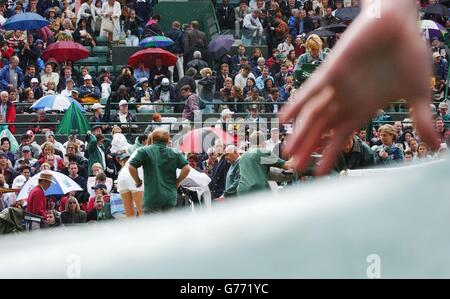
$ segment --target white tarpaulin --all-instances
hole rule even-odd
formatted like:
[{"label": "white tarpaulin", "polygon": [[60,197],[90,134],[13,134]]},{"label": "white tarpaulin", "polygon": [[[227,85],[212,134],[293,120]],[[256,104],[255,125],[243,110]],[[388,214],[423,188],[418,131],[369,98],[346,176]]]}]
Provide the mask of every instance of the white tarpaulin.
[{"label": "white tarpaulin", "polygon": [[450,200],[447,188],[450,181],[450,163],[444,162],[411,171],[400,172],[382,177],[337,179],[309,184],[304,187],[285,190],[275,195],[271,192],[214,206],[210,212],[193,214],[187,213],[146,217],[136,221],[120,221],[43,231],[6,237],[0,240],[0,277],[58,277],[98,277],[209,278],[357,278],[378,277],[389,278],[450,277]]}]

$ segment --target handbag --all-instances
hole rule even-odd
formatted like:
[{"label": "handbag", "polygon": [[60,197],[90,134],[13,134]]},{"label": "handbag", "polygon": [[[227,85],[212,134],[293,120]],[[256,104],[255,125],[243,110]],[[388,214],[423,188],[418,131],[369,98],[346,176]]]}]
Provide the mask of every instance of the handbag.
[{"label": "handbag", "polygon": [[103,26],[103,30],[109,33],[113,33],[114,27],[113,21],[109,18],[105,18],[104,21]]}]

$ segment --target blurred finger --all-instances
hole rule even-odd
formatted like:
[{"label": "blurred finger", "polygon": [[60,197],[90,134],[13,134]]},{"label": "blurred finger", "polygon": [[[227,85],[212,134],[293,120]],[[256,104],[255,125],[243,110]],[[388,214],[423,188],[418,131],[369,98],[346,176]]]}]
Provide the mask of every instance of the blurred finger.
[{"label": "blurred finger", "polygon": [[412,115],[415,122],[415,125],[421,139],[430,146],[433,150],[437,150],[439,148],[440,142],[439,140],[433,124],[433,116],[430,109],[429,105],[430,104],[426,101],[417,100],[419,101],[414,101],[412,105],[413,107]]}]

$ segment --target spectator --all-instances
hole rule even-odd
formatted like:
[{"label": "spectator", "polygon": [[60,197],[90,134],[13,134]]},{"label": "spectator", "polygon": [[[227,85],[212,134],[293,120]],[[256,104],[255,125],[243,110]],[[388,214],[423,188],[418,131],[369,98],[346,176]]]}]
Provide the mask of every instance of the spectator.
[{"label": "spectator", "polygon": [[[40,40],[37,40],[35,44],[34,39],[34,38],[32,34],[27,34],[27,38],[19,47],[19,52],[20,66],[22,70],[26,69],[27,66],[32,65],[37,65],[37,61],[40,56],[41,56],[43,51],[37,44],[41,42]],[[12,57],[7,54],[5,58],[9,58],[7,56]]]},{"label": "spectator", "polygon": [[97,86],[93,85],[92,76],[88,74],[84,76],[84,84],[78,88],[79,95],[80,99],[84,102],[92,102],[88,99],[91,98],[95,98],[93,99],[98,100],[101,98],[101,94],[100,90]]},{"label": "spectator", "polygon": [[39,83],[40,75],[39,77],[36,73],[36,69],[35,65],[28,65],[26,68],[26,72],[24,78],[24,87],[26,88],[31,86],[31,81],[33,78],[37,79],[38,84]]},{"label": "spectator", "polygon": [[44,72],[41,75],[40,82],[41,80],[41,87],[44,92],[47,91],[48,87],[48,82],[51,81],[55,83],[57,86],[59,83],[59,75],[58,73],[54,71],[52,64],[49,62],[47,62],[45,66]]},{"label": "spectator", "polygon": [[1,151],[7,155],[8,159],[11,163],[11,165],[14,165],[15,163],[14,153],[11,152],[11,148],[10,141],[8,137],[3,137],[2,139],[1,137],[0,143]]},{"label": "spectator", "polygon": [[160,85],[161,82],[163,78],[170,78],[171,76],[170,72],[166,66],[163,66],[163,62],[161,57],[156,57],[155,59],[155,63],[154,67],[150,69],[150,74],[149,78],[153,78],[151,80],[152,86],[156,87],[156,86]]},{"label": "spectator", "polygon": [[273,84],[274,80],[273,77],[269,75],[269,71],[268,67],[264,67],[260,76],[256,78],[256,87],[260,90],[264,90],[265,88],[265,83],[267,79],[270,79],[272,82]]},{"label": "spectator", "polygon": [[93,187],[99,184],[105,184],[107,187],[107,192],[110,193],[112,189],[113,183],[113,182],[111,178],[107,178],[102,167],[100,163],[94,163],[91,168],[93,174],[88,177],[87,186],[87,191],[89,192],[90,196],[94,196],[95,194],[94,190],[96,189]]},{"label": "spectator", "polygon": [[245,52],[246,54],[246,49],[244,45],[239,45],[236,54],[232,56],[232,72],[233,74],[237,73],[240,69],[241,66],[240,65],[241,59],[245,57],[246,59]]},{"label": "spectator", "polygon": [[146,67],[144,62],[140,61],[138,65],[138,68],[134,69],[133,76],[135,80],[139,82],[141,78],[147,78],[147,80],[150,76],[150,73],[148,68]]},{"label": "spectator", "polygon": [[[184,37],[184,60],[189,62],[192,58],[194,52],[199,51],[201,52],[201,56],[204,56],[206,52],[207,42],[205,33],[199,30],[199,25],[197,21],[191,21],[191,30],[186,30]],[[207,67],[208,66],[204,66],[200,68]]]},{"label": "spectator", "polygon": [[191,121],[191,122],[194,121],[195,116],[198,111],[199,113],[199,100],[197,94],[193,93],[189,85],[186,85],[182,87],[181,91],[181,95],[185,98],[185,102],[184,109],[182,115],[183,119]]},{"label": "spectator", "polygon": [[[174,44],[167,48],[172,53],[177,56],[177,61],[176,65],[178,74],[178,80],[184,77],[184,71],[183,64],[184,66],[183,45],[183,32],[181,29],[181,23],[175,20],[172,24],[172,30],[167,33],[167,37],[173,40]],[[170,81],[173,82],[174,66],[170,66],[169,69],[171,76]]]},{"label": "spectator", "polygon": [[138,126],[136,125],[130,124],[132,125],[126,125],[132,123],[133,123],[137,121],[135,115],[129,112],[128,108],[128,104],[126,100],[121,100],[119,103],[119,110],[112,118],[112,122],[117,122],[122,123],[121,127],[122,131],[127,132],[132,131],[136,132],[138,130]]},{"label": "spectator", "polygon": [[101,12],[102,21],[101,25],[100,34],[102,36],[107,36],[110,43],[119,41],[120,33],[121,33],[120,26],[121,6],[119,2],[114,0],[110,0],[103,2]]},{"label": "spectator", "polygon": [[333,15],[333,8],[330,6],[326,8],[326,14],[321,19],[320,26],[322,27],[327,26],[338,23],[338,19],[334,16]]},{"label": "spectator", "polygon": [[254,67],[252,71],[255,76],[256,77],[257,77],[261,76],[263,69],[267,66],[266,63],[266,59],[265,61],[264,57],[261,57],[257,59],[257,65]]},{"label": "spectator", "polygon": [[236,86],[241,87],[239,88],[244,89],[246,87],[248,79],[253,79],[253,81],[256,79],[254,75],[251,71],[251,67],[248,65],[244,65],[241,70],[236,76],[234,80]]},{"label": "spectator", "polygon": [[24,85],[24,75],[21,68],[19,66],[19,58],[16,56],[12,56],[9,61],[9,64],[3,67],[0,71],[0,88],[4,91],[8,91],[14,88],[21,92]]},{"label": "spectator", "polygon": [[[214,90],[216,79],[212,74],[212,70],[209,68],[204,68],[200,70],[200,73],[202,78],[198,81],[198,85],[202,86],[201,92],[199,94],[200,99],[208,102],[212,102],[214,95]],[[211,107],[207,107],[205,108],[209,108]]]},{"label": "spectator", "polygon": [[435,131],[437,134],[441,143],[445,143],[447,138],[446,139],[447,130],[445,129],[445,125],[442,117],[437,117],[435,120]]},{"label": "spectator", "polygon": [[1,91],[0,94],[0,113],[1,111],[0,118],[0,123],[9,124],[7,125],[3,125],[2,128],[6,128],[7,127],[10,131],[10,132],[14,134],[16,133],[16,129],[14,125],[11,123],[14,123],[16,119],[16,112],[15,105],[9,101],[9,95],[7,91]]},{"label": "spectator", "polygon": [[107,155],[106,148],[110,146],[110,141],[106,139],[102,134],[93,135],[88,133],[87,138],[88,143],[87,150],[89,156],[88,163],[89,175],[92,175],[91,167],[96,163],[100,163],[102,169],[106,169],[106,158],[107,160],[106,153]]},{"label": "spectator", "polygon": [[95,206],[87,215],[87,222],[94,221],[100,221],[114,219],[114,218],[111,214],[111,209],[109,203],[105,203],[103,197],[104,196],[96,196],[95,199]]},{"label": "spectator", "polygon": [[21,155],[16,161],[14,165],[14,169],[17,170],[24,166],[32,167],[31,168],[32,171],[36,170],[36,168],[38,160],[32,157],[31,147],[29,146],[23,146],[21,150]]},{"label": "spectator", "polygon": [[168,78],[163,78],[160,85],[156,86],[153,98],[154,101],[159,102],[169,103],[174,101],[176,96],[176,90],[174,86],[170,82]]},{"label": "spectator", "polygon": [[448,76],[448,62],[447,62],[444,60],[442,58],[440,54],[436,52],[434,52],[432,56],[433,56],[434,62],[434,74],[437,80],[446,81]]},{"label": "spectator", "polygon": [[34,99],[38,99],[42,97],[43,95],[43,91],[39,83],[39,80],[36,78],[32,78],[30,81],[30,87],[33,92],[34,96]]},{"label": "spectator", "polygon": [[160,19],[161,21],[161,16],[158,14],[154,14],[144,27],[143,38],[153,36],[159,36],[163,35],[163,33],[159,25]]},{"label": "spectator", "polygon": [[[137,189],[144,183],[143,213],[159,213],[173,210],[177,202],[177,188],[190,172],[190,168],[187,161],[181,153],[171,148],[167,147],[170,137],[169,132],[162,129],[156,129],[152,134],[153,144],[143,148],[136,152],[136,156],[129,161],[129,171],[136,184]],[[142,166],[144,173],[144,181],[139,178],[137,169]],[[181,168],[181,172],[177,179],[176,170]]]},{"label": "spectator", "polygon": [[230,167],[227,172],[226,176],[224,194],[218,199],[227,199],[231,198],[236,197],[237,193],[237,188],[239,184],[240,176],[240,169],[239,165],[240,155],[238,149],[235,145],[228,145],[225,149],[225,155],[224,153],[225,158],[230,165]]},{"label": "spectator", "polygon": [[[181,90],[183,86],[188,85],[190,86],[192,92],[196,93],[196,83],[194,79],[195,75],[196,77],[197,71],[193,68],[189,68],[186,72],[185,76],[177,83],[175,91],[175,96],[176,102],[180,103],[185,101],[184,97],[181,94]],[[181,105],[177,105],[176,104],[174,113],[181,113],[183,110],[183,106]]]},{"label": "spectator", "polygon": [[215,152],[217,155],[218,162],[214,166],[211,172],[211,180],[210,185],[211,195],[213,200],[219,198],[223,195],[225,188],[225,182],[227,173],[230,167],[230,165],[225,158],[224,153],[224,144],[222,140],[216,139],[214,146]]},{"label": "spectator", "polygon": [[147,1],[141,0],[137,0],[139,1],[134,2],[134,8],[139,19],[146,21],[150,19],[153,15],[153,8],[158,2],[158,0],[151,0]]},{"label": "spectator", "polygon": [[45,110],[41,109],[36,112],[36,117],[30,121],[32,122],[30,123],[36,123],[29,127],[31,131],[36,134],[44,134],[48,131],[54,131],[55,129],[54,125],[50,124],[52,122],[46,117],[46,113]]},{"label": "spectator", "polygon": [[258,44],[263,32],[263,27],[260,20],[261,13],[261,9],[255,9],[251,13],[246,15],[243,20],[242,37],[242,42],[244,46],[249,46],[253,45]]},{"label": "spectator", "polygon": [[143,31],[142,24],[141,26],[141,21],[137,18],[136,13],[134,9],[129,10],[129,15],[127,18],[124,23],[124,27],[123,29],[126,35],[126,37],[125,42],[126,46],[134,46],[134,47],[138,46],[139,42],[139,38],[141,35]]},{"label": "spectator", "polygon": [[71,196],[68,200],[65,207],[65,211],[61,213],[61,223],[65,225],[76,224],[85,223],[86,221],[86,215],[85,211],[81,210],[78,201],[75,197]]},{"label": "spectator", "polygon": [[65,89],[62,89],[60,94],[66,97],[71,97],[72,95],[72,91],[74,91],[74,85],[75,83],[73,79],[69,78],[70,79],[65,80]]},{"label": "spectator", "polygon": [[192,60],[187,63],[187,67],[190,68],[192,68],[191,67],[195,69],[197,73],[197,75],[195,78],[195,79],[199,79],[201,78],[200,74],[200,70],[204,68],[208,68],[208,63],[200,58],[202,58],[202,55],[200,51],[195,51],[193,54],[193,60]]},{"label": "spectator", "polygon": [[[46,208],[47,206],[47,200],[44,192],[49,188],[53,178],[52,174],[47,172],[41,172],[38,181],[38,185],[32,189],[28,196],[27,203],[27,212],[43,217],[43,220],[47,218]],[[36,222],[32,222],[32,229],[40,229],[40,224]]]},{"label": "spectator", "polygon": [[393,163],[398,163],[403,161],[404,157],[403,151],[394,143],[397,137],[394,127],[391,125],[383,125],[377,130],[380,134],[382,145],[375,147],[374,151],[375,157],[375,161],[377,165],[389,165]]},{"label": "spectator", "polygon": [[292,76],[288,76],[287,78],[286,76],[286,82],[280,89],[280,96],[282,101],[286,102],[290,98],[293,87],[294,79]]},{"label": "spectator", "polygon": [[229,0],[223,0],[222,4],[218,7],[216,9],[216,14],[218,18],[220,28],[222,29],[226,29],[233,30],[234,28],[235,19],[234,10],[232,6],[230,5]]},{"label": "spectator", "polygon": [[0,152],[0,173],[4,178],[5,183],[9,185],[7,186],[11,186],[15,175],[14,169],[11,167],[9,162],[8,157],[4,152]]},{"label": "spectator", "polygon": [[[128,66],[126,66],[122,68],[121,73],[119,76],[117,76],[113,89],[119,87],[123,85],[124,86],[129,89],[133,88],[136,82],[135,78],[134,78],[130,67]],[[147,77],[148,79],[148,76],[144,76]]]},{"label": "spectator", "polygon": [[240,39],[240,31],[243,25],[243,20],[246,15],[251,13],[251,11],[246,1],[244,0],[240,0],[239,5],[238,7],[234,8],[235,24],[235,37],[236,39]]},{"label": "spectator", "polygon": [[353,135],[348,138],[342,147],[342,151],[339,155],[338,159],[334,167],[335,171],[340,172],[344,170],[357,169],[361,169],[373,166],[375,165],[375,157],[373,152],[368,145],[363,142],[353,134]]},{"label": "spectator", "polygon": [[[76,81],[72,74],[72,67],[68,66],[65,66],[63,70],[64,73],[62,77],[60,78],[58,86],[58,91],[60,92],[66,88],[67,86],[67,81],[72,81],[72,88],[73,90],[74,82]],[[70,97],[70,92],[69,95]]]}]

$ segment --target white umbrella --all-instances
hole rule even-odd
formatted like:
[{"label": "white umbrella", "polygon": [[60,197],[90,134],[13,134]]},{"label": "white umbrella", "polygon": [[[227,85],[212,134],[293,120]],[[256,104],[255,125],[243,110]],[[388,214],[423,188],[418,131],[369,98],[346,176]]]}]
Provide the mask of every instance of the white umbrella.
[{"label": "white umbrella", "polygon": [[[72,191],[82,191],[83,189],[74,181],[69,177],[61,173],[53,171],[49,171],[53,176],[53,180],[49,188],[45,192],[45,196],[56,195],[61,195],[66,194]],[[37,186],[40,173],[38,173],[31,178],[23,187],[18,195],[17,200],[27,199],[29,194],[33,188]]]},{"label": "white umbrella", "polygon": [[72,102],[75,102],[78,107],[82,112],[86,112],[85,111],[81,104],[76,101],[72,99],[59,94],[55,95],[49,95],[42,97],[31,106],[32,109],[38,110],[43,109],[47,111],[50,110],[62,111],[66,111],[70,106]]}]

